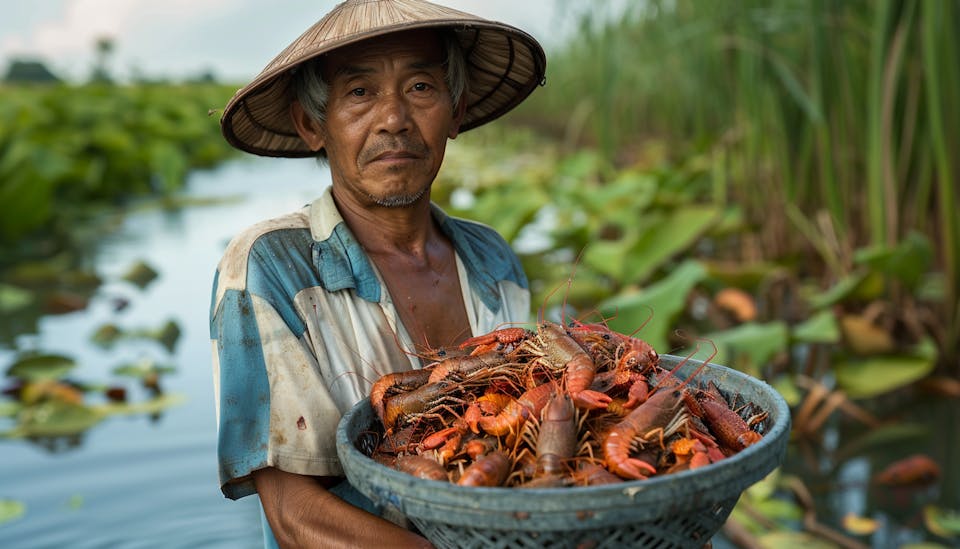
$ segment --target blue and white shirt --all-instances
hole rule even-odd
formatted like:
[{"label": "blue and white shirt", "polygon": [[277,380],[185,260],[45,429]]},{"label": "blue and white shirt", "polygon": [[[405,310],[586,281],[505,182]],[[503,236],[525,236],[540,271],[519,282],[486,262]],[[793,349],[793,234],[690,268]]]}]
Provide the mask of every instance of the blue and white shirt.
[{"label": "blue and white shirt", "polygon": [[[344,222],[334,204],[329,186],[320,198],[296,212],[255,225],[232,239],[218,267],[213,287],[211,313],[214,383],[218,426],[220,487],[227,497],[236,499],[255,492],[250,472],[269,466],[293,473],[316,476],[343,476],[334,439],[340,416],[368,394],[371,384],[384,374],[420,367],[419,359],[406,352],[415,348],[381,277]],[[504,239],[489,226],[448,216],[434,205],[431,212],[444,233],[453,243],[464,304],[473,334],[487,333],[505,322],[527,322],[530,317],[530,297],[527,280],[519,261]]]}]

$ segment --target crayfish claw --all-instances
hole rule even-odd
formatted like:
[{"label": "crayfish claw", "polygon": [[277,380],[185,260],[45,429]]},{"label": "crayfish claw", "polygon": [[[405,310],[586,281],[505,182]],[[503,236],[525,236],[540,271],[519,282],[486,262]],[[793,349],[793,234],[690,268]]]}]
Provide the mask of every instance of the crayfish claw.
[{"label": "crayfish claw", "polygon": [[590,410],[595,409],[605,409],[609,403],[614,399],[608,395],[601,392],[590,390],[585,390],[571,395],[574,402],[578,408]]}]

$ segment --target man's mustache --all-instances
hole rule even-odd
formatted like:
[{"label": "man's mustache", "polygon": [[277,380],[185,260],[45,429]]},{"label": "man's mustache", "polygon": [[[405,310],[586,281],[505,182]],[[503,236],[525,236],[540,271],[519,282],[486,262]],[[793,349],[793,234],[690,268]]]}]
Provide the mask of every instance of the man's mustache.
[{"label": "man's mustache", "polygon": [[403,153],[418,157],[423,157],[427,155],[428,150],[425,144],[421,141],[414,138],[396,136],[398,137],[384,138],[375,142],[362,151],[360,157],[361,162],[365,163],[373,160],[382,154],[390,152],[397,153]]}]

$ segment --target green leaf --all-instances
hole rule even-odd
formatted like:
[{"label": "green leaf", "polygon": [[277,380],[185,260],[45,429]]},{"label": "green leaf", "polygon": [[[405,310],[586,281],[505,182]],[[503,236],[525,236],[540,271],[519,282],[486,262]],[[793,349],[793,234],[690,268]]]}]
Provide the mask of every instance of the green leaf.
[{"label": "green leaf", "polygon": [[816,310],[831,306],[845,299],[849,296],[856,292],[859,287],[868,278],[868,273],[864,272],[856,272],[842,279],[828,290],[810,298],[810,306]]},{"label": "green leaf", "polygon": [[92,407],[55,400],[48,400],[35,405],[25,407],[18,416],[18,423],[8,436],[26,437],[30,436],[47,437],[64,436],[82,433],[100,422],[104,415]]},{"label": "green leaf", "polygon": [[0,499],[0,525],[19,518],[26,512],[26,506],[22,502],[8,499]]},{"label": "green leaf", "polygon": [[624,283],[641,283],[647,280],[654,271],[659,268],[667,261],[688,248],[718,219],[721,210],[712,206],[690,206],[677,209],[642,233],[637,241],[633,246],[625,260],[623,279]]},{"label": "green leaf", "polygon": [[929,270],[933,259],[932,247],[928,238],[923,234],[913,231],[906,236],[904,240],[893,247],[881,246],[874,246],[857,250],[853,257],[856,263],[865,265],[878,272],[894,276],[903,282],[911,289],[915,289]]},{"label": "green leaf", "polygon": [[18,287],[0,283],[0,313],[6,313],[21,309],[29,305],[34,301],[34,297],[32,293],[28,291]]},{"label": "green leaf", "polygon": [[931,532],[941,537],[950,539],[960,536],[960,512],[948,509],[944,509],[931,505],[926,505],[923,509],[923,513],[924,523]]},{"label": "green leaf", "polygon": [[97,407],[98,412],[104,415],[122,415],[157,414],[169,408],[182,404],[187,398],[181,394],[167,394],[165,393],[146,401],[135,403],[115,403],[105,404]]},{"label": "green leaf", "polygon": [[795,327],[792,335],[794,342],[801,343],[836,343],[840,341],[841,333],[835,315],[831,310],[823,310],[816,313]]},{"label": "green leaf", "polygon": [[7,417],[13,417],[17,415],[22,408],[22,404],[20,402],[8,400],[0,400],[0,418]]},{"label": "green leaf", "polygon": [[76,364],[72,358],[61,355],[48,354],[28,356],[17,361],[7,370],[7,375],[26,381],[56,380],[61,378],[74,368]]},{"label": "green leaf", "polygon": [[805,549],[836,549],[836,545],[807,533],[783,530],[780,530],[756,537],[761,546],[767,549],[794,549],[801,546]]},{"label": "green leaf", "polygon": [[[755,374],[777,354],[787,349],[788,345],[788,333],[786,323],[778,321],[763,324],[753,323],[746,323],[726,331],[709,334],[703,338],[712,342],[716,345],[718,351],[712,362],[729,365],[735,365],[740,369],[748,373]],[[700,350],[694,356],[698,359],[707,359],[713,350],[702,345]]]},{"label": "green leaf", "polygon": [[668,334],[674,327],[674,320],[684,309],[689,291],[705,277],[705,268],[696,260],[688,260],[680,265],[665,278],[641,291],[615,296],[599,304],[598,308],[604,316],[611,319],[609,323],[611,328],[622,333],[632,333],[646,323],[642,330],[635,336],[644,340],[662,355],[668,351]]},{"label": "green leaf", "polygon": [[127,272],[121,277],[142,289],[158,277],[157,271],[144,261],[138,261],[129,267]]},{"label": "green leaf", "polygon": [[889,357],[876,357],[854,358],[843,360],[835,364],[834,369],[836,374],[838,387],[846,392],[850,398],[870,398],[904,387],[929,375],[935,369],[935,361],[932,357],[918,356],[891,356]]},{"label": "green leaf", "polygon": [[616,280],[624,280],[624,272],[627,258],[630,253],[630,248],[634,246],[635,239],[623,238],[615,241],[607,240],[599,240],[592,243],[585,250],[582,260],[584,264],[598,273],[606,275]]}]

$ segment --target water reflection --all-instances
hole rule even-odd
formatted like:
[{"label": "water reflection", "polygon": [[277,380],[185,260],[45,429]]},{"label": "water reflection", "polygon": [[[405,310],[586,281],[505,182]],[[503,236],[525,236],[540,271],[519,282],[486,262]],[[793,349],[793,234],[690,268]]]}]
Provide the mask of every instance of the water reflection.
[{"label": "water reflection", "polygon": [[[99,278],[97,286],[70,285],[64,270],[43,291],[70,291],[83,298],[85,307],[51,315],[43,296],[7,315],[0,327],[0,371],[4,374],[18,360],[31,354],[60,355],[75,363],[75,367],[49,381],[75,388],[82,395],[81,406],[64,414],[74,420],[84,416],[98,420],[69,433],[31,434],[0,440],[0,500],[22,503],[24,514],[0,525],[0,547],[25,547],[260,546],[259,517],[253,498],[231,503],[219,493],[216,469],[215,431],[208,323],[209,296],[214,268],[228,240],[241,229],[265,217],[290,212],[314,198],[326,183],[325,172],[310,160],[249,159],[193,175],[184,196],[193,205],[180,209],[142,209],[104,223],[106,228],[74,264]],[[3,375],[3,387],[11,391],[0,400],[0,431],[14,430],[23,381]],[[156,278],[141,286],[126,276],[139,261],[156,271]],[[112,325],[110,344],[97,344],[93,338],[102,327]],[[55,418],[65,410],[47,410],[41,417]]]}]

